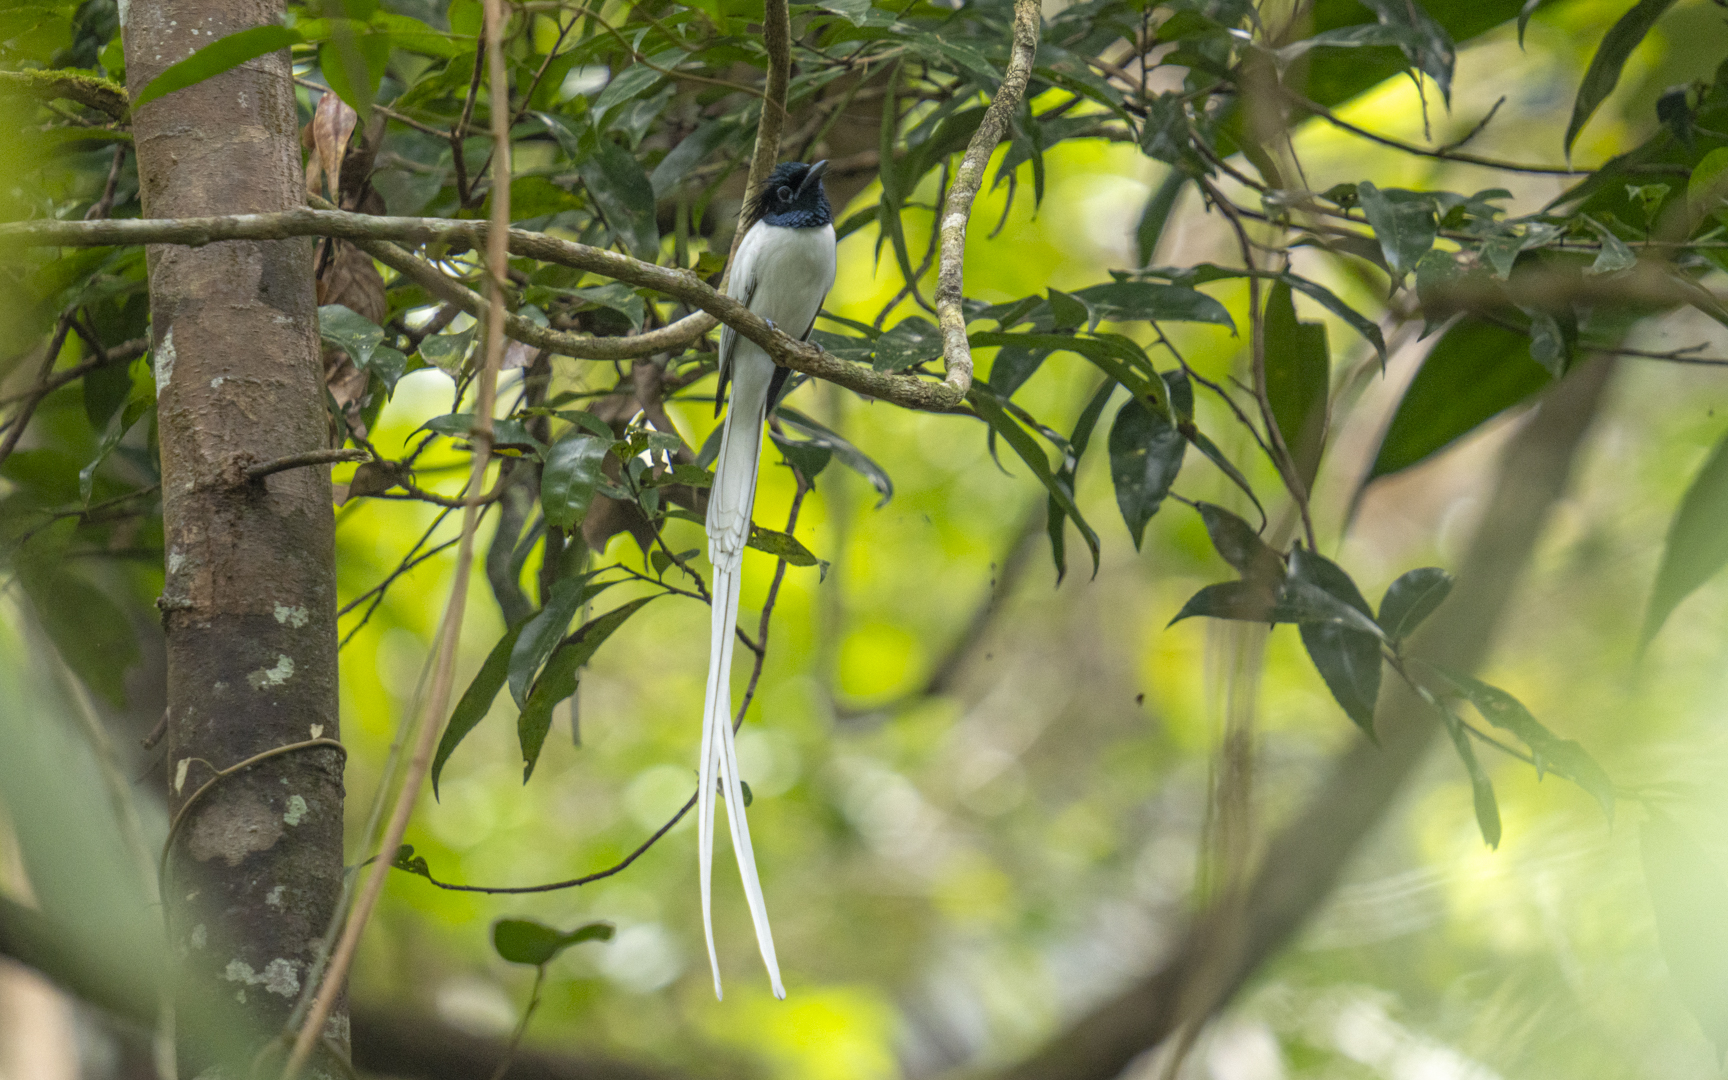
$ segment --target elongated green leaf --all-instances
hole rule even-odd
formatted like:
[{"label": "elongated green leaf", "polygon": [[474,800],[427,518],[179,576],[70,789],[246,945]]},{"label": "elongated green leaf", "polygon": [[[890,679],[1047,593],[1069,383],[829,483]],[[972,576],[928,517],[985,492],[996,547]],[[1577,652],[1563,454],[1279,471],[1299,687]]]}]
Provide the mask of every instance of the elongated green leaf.
[{"label": "elongated green leaf", "polygon": [[1150,265],[1156,254],[1157,246],[1172,213],[1190,176],[1173,168],[1153,191],[1142,211],[1135,234],[1138,263],[1142,266]]},{"label": "elongated green leaf", "polygon": [[1559,738],[1538,721],[1522,703],[1508,692],[1469,676],[1430,663],[1425,666],[1437,672],[1471,703],[1484,719],[1496,727],[1511,732],[1529,748],[1539,770],[1551,771],[1575,783],[1597,800],[1607,818],[1612,821],[1615,802],[1614,785],[1599,764],[1577,742]]},{"label": "elongated green leaf", "polygon": [[[539,455],[547,449],[529,434],[522,421],[514,419],[494,419],[493,424],[493,448],[508,447],[526,448]],[[465,413],[443,414],[428,420],[419,430],[427,430],[452,438],[469,438],[476,420],[475,414]]]},{"label": "elongated green leaf", "polygon": [[1394,31],[1398,37],[1396,42],[1414,67],[1431,77],[1441,89],[1444,100],[1449,106],[1455,56],[1455,48],[1451,36],[1416,0],[1360,0],[1364,5],[1374,12],[1382,25]]},{"label": "elongated green leaf", "polygon": [[1285,576],[1284,561],[1245,520],[1225,509],[1210,503],[1198,502],[1195,506],[1219,555],[1246,580],[1262,583],[1269,593],[1275,592]]},{"label": "elongated green leaf", "polygon": [[1671,612],[1685,598],[1728,563],[1728,435],[1724,436],[1692,481],[1669,528],[1665,548],[1642,628],[1641,643],[1646,646],[1661,628]]},{"label": "elongated green leaf", "polygon": [[899,371],[937,358],[942,355],[943,345],[939,328],[920,316],[908,316],[880,336],[875,343],[873,368],[878,371]]},{"label": "elongated green leaf", "polygon": [[1185,429],[1188,437],[1195,447],[1229,478],[1248,498],[1260,515],[1263,526],[1266,520],[1265,512],[1246,477],[1211,439],[1197,429]]},{"label": "elongated green leaf", "polygon": [[1129,399],[1118,412],[1108,440],[1112,479],[1119,507],[1137,550],[1141,548],[1145,527],[1164,500],[1181,467],[1187,442],[1165,415],[1148,408],[1136,399]]},{"label": "elongated green leaf", "polygon": [[574,528],[585,517],[597,486],[603,479],[602,467],[611,444],[582,431],[572,431],[556,442],[547,452],[541,478],[541,498],[545,520],[548,525],[566,529]]},{"label": "elongated green leaf", "polygon": [[1205,586],[1188,600],[1169,625],[1194,617],[1208,617],[1239,621],[1270,623],[1274,621],[1273,613],[1276,605],[1275,595],[1258,582],[1239,580]]},{"label": "elongated green leaf", "polygon": [[[1299,628],[1302,641],[1331,693],[1350,719],[1369,736],[1374,738],[1374,714],[1382,676],[1380,641],[1378,636],[1332,623],[1302,623]],[[1291,554],[1290,578],[1314,585],[1371,619],[1373,613],[1353,580],[1336,564],[1316,553],[1297,547]]]},{"label": "elongated green leaf", "polygon": [[1447,331],[1429,354],[1403,398],[1382,440],[1366,482],[1400,471],[1427,459],[1505,410],[1527,400],[1551,381],[1550,376],[1530,358],[1527,338],[1516,331],[1466,318]]},{"label": "elongated green leaf", "polygon": [[1047,456],[1036,440],[987,393],[975,393],[972,398],[973,407],[1031,469],[1051,497],[1082,533],[1092,557],[1095,575],[1098,569],[1101,551],[1099,540],[1074,501],[1072,492],[1051,470]]},{"label": "elongated green leaf", "polygon": [[1439,705],[1440,711],[1450,738],[1471,782],[1474,808],[1480,832],[1486,844],[1491,848],[1497,848],[1502,836],[1502,826],[1496,799],[1489,776],[1477,757],[1468,732],[1458,718],[1443,705]]},{"label": "elongated green leaf", "polygon": [[1427,567],[1411,570],[1402,575],[1389,586],[1382,600],[1377,621],[1395,645],[1409,636],[1447,598],[1454,582],[1453,576],[1442,568]]},{"label": "elongated green leaf", "polygon": [[493,928],[493,944],[498,955],[508,962],[534,966],[545,965],[570,946],[589,940],[608,941],[614,934],[613,924],[602,922],[589,923],[570,932],[563,932],[533,920],[505,918],[495,922]]},{"label": "elongated green leaf", "polygon": [[1425,193],[1393,189],[1381,190],[1368,180],[1357,184],[1357,196],[1395,280],[1399,280],[1415,269],[1422,256],[1432,248],[1437,234],[1437,222],[1432,197]]},{"label": "elongated green leaf", "polygon": [[573,578],[566,578],[555,583],[543,608],[523,626],[512,650],[508,667],[508,681],[512,696],[519,706],[525,705],[528,692],[541,666],[558,646],[583,599],[583,581]]},{"label": "elongated green leaf", "polygon": [[326,342],[347,352],[355,366],[365,370],[370,362],[373,352],[383,341],[385,333],[381,327],[343,305],[331,304],[321,306],[318,311],[320,337]]},{"label": "elongated green leaf", "polygon": [[1720,1051],[1728,1047],[1728,920],[1722,917],[1728,909],[1728,881],[1711,853],[1670,817],[1652,808],[1640,834],[1642,862],[1660,946],[1678,997]]},{"label": "elongated green leaf", "polygon": [[132,106],[135,111],[163,95],[191,86],[246,62],[305,41],[305,37],[294,29],[272,24],[248,29],[226,36],[200,48],[189,57],[165,69],[140,91]]},{"label": "elongated green leaf", "polygon": [[805,567],[817,565],[820,560],[791,534],[763,528],[752,523],[747,546],[775,556],[794,566]]},{"label": "elongated green leaf", "polygon": [[1675,0],[1640,0],[1611,27],[1598,47],[1580,85],[1564,138],[1564,149],[1568,156],[1577,137],[1594,112],[1613,90],[1630,55]]},{"label": "elongated green leaf", "polygon": [[110,422],[94,457],[79,473],[79,493],[82,501],[87,507],[91,499],[96,472],[112,453],[121,440],[137,421],[145,416],[156,404],[154,395],[142,397],[135,397],[128,401],[125,409]]},{"label": "elongated green leaf", "polygon": [[496,643],[453,711],[436,750],[430,773],[435,799],[439,797],[439,785],[442,770],[457,747],[487,714],[507,676],[510,658],[522,628],[518,626],[511,629]]},{"label": "elongated green leaf", "polygon": [[1324,324],[1298,323],[1289,282],[1277,281],[1270,290],[1264,316],[1266,390],[1275,423],[1292,458],[1305,493],[1311,493],[1325,443],[1330,382],[1330,365]]},{"label": "elongated green leaf", "polygon": [[631,601],[588,622],[575,633],[560,643],[547,661],[522,707],[518,720],[518,736],[524,764],[523,783],[529,780],[540,756],[551,723],[553,707],[575,693],[581,669],[607,639],[633,615],[657,596],[648,596]]},{"label": "elongated green leaf", "polygon": [[783,422],[804,432],[812,444],[822,446],[830,450],[836,459],[866,479],[881,497],[876,508],[886,505],[894,493],[892,480],[883,468],[842,436],[816,421],[784,405],[776,407],[776,414]]},{"label": "elongated green leaf", "polygon": [[[1094,394],[1077,419],[1069,440],[1071,452],[1057,473],[1057,480],[1072,493],[1080,461],[1087,449],[1098,420],[1117,386],[1114,382],[1106,380]],[[1052,495],[1047,500],[1047,528],[1057,572],[1057,585],[1061,584],[1066,572],[1066,543],[1065,524],[1066,516]]]},{"label": "elongated green leaf", "polygon": [[[1373,345],[1383,365],[1387,358],[1385,339],[1378,324],[1357,311],[1326,287],[1287,270],[1277,273],[1261,272],[1255,276],[1278,280],[1303,293],[1349,324],[1354,331]],[[1154,272],[1160,276],[1172,276],[1201,283],[1247,276],[1244,270],[1204,262],[1184,272],[1161,270]]]},{"label": "elongated green leaf", "polygon": [[1115,322],[1140,321],[1184,321],[1217,324],[1235,330],[1235,325],[1227,310],[1219,301],[1201,292],[1179,286],[1140,281],[1117,281],[1088,287],[1073,294],[1089,307],[1098,319]]},{"label": "elongated green leaf", "polygon": [[980,332],[969,335],[973,348],[1002,347],[1070,351],[1085,357],[1107,375],[1127,388],[1134,397],[1162,409],[1167,408],[1167,392],[1161,381],[1155,382],[1141,369],[1150,370],[1150,364],[1143,351],[1131,341],[1118,335],[1074,336],[1051,333],[1023,333]]}]

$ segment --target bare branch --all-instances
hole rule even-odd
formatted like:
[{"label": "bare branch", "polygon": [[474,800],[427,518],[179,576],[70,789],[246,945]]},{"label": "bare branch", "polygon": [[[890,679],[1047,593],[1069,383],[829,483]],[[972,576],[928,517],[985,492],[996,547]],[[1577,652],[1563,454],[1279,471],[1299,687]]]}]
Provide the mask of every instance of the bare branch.
[{"label": "bare branch", "polygon": [[[443,281],[438,297],[461,304],[479,303],[477,295],[398,249],[393,253],[374,245],[381,241],[458,244],[473,247],[485,245],[486,222],[467,220],[378,216],[335,210],[299,209],[279,212],[177,219],[126,219],[94,222],[45,220],[0,225],[0,245],[8,242],[39,246],[109,246],[135,244],[178,244],[196,246],[214,242],[324,235],[351,241],[404,273],[428,271]],[[940,412],[953,410],[965,396],[956,386],[905,375],[883,373],[838,358],[780,332],[741,303],[714,290],[692,271],[655,265],[622,254],[537,233],[512,229],[508,235],[511,254],[581,269],[658,292],[697,307],[759,345],[779,364],[907,408]],[[614,340],[561,334],[506,316],[505,325],[520,332],[525,343],[563,355],[577,354],[599,359],[622,358],[621,352],[601,344]],[[642,348],[643,336],[616,340],[634,343],[627,356],[674,348],[669,340],[658,349]],[[657,333],[666,334],[693,322],[694,316]],[[434,283],[415,276],[431,290]]]},{"label": "bare branch", "polygon": [[973,365],[962,306],[965,238],[970,212],[991,156],[1024,98],[1038,43],[1041,12],[1038,0],[1016,0],[1012,51],[1002,84],[971,140],[950,188],[941,219],[941,250],[936,297],[937,315],[944,339],[945,387],[953,396],[955,405],[971,390]]},{"label": "bare branch", "polygon": [[248,481],[257,481],[275,473],[302,467],[364,460],[370,456],[366,451],[355,449],[325,449],[296,454],[249,466],[243,472]]}]

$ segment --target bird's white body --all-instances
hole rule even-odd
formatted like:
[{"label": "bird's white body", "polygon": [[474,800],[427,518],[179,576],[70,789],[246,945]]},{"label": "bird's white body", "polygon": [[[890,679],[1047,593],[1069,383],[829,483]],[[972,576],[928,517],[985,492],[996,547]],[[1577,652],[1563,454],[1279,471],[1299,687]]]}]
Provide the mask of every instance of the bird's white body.
[{"label": "bird's white body", "polygon": [[[712,863],[716,778],[723,789],[731,837],[759,945],[776,997],[785,997],[747,825],[734,745],[730,682],[743,552],[748,541],[764,421],[776,365],[759,346],[726,327],[720,337],[720,370],[731,379],[731,403],[724,422],[706,520],[713,583],[710,662],[705,698],[698,805],[699,867],[706,939],[718,997],[721,985],[711,917]],[[726,292],[787,333],[801,336],[809,331],[836,274],[836,242],[833,227],[790,228],[757,221],[740,243]]]}]

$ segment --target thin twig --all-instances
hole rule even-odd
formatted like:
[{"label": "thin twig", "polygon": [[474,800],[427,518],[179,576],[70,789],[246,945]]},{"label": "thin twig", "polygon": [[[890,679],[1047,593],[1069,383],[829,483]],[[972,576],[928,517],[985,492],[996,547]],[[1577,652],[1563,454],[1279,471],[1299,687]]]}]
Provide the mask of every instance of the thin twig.
[{"label": "thin twig", "polygon": [[367,451],[358,449],[321,449],[282,457],[247,467],[243,472],[247,480],[255,482],[275,473],[310,466],[362,461],[371,457]]},{"label": "thin twig", "polygon": [[20,407],[8,423],[10,427],[0,444],[0,463],[4,463],[18,443],[36,408],[51,390],[50,372],[64,344],[73,320],[73,312],[69,310],[60,318],[46,350],[37,378],[35,387],[26,394]]},{"label": "thin twig", "polygon": [[1292,104],[1319,117],[1339,129],[1376,143],[1414,155],[1480,166],[1497,170],[1530,174],[1571,176],[1586,175],[1594,170],[1572,168],[1568,166],[1547,166],[1522,163],[1458,152],[1452,148],[1468,141],[1492,118],[1493,111],[1467,137],[1449,146],[1429,149],[1373,132],[1342,119],[1324,106],[1286,89],[1283,93]]},{"label": "thin twig", "polygon": [[949,192],[940,218],[941,248],[935,304],[944,342],[944,388],[949,391],[947,406],[957,405],[971,389],[973,363],[962,305],[965,238],[970,213],[990,158],[1024,97],[1037,50],[1041,15],[1039,0],[1015,0],[1012,53],[1002,83],[969,143]]}]

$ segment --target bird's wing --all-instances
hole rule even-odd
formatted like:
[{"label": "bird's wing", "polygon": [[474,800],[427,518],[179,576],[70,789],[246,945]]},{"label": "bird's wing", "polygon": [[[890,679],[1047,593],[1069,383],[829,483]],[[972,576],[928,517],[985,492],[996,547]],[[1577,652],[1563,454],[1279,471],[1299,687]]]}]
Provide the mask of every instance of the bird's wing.
[{"label": "bird's wing", "polygon": [[[756,266],[766,232],[761,223],[756,223],[746,234],[734,259],[726,290],[727,295],[748,307],[753,302],[759,278]],[[728,325],[722,324],[719,347],[718,382],[716,393],[715,414],[719,412],[726,399],[727,388],[732,376],[732,360],[738,336],[736,330]]]}]

